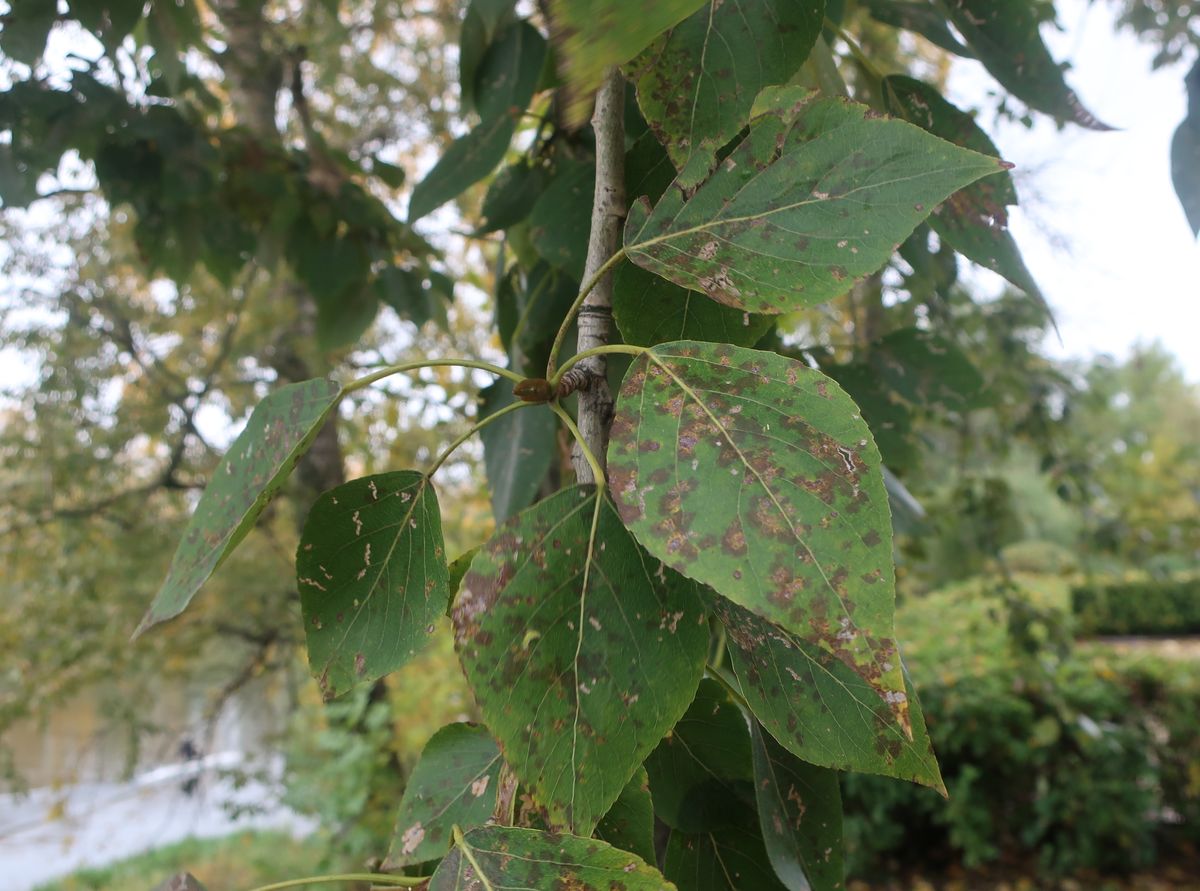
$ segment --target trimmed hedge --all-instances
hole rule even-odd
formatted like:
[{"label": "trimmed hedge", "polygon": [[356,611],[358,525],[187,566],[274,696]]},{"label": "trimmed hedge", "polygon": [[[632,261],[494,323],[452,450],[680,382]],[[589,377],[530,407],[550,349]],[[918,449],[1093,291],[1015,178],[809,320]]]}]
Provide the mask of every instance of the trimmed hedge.
[{"label": "trimmed hedge", "polygon": [[1155,635],[1166,636],[1200,634],[1200,577],[1160,581],[1152,580],[1137,582],[1075,587],[1071,593],[1072,609],[1076,619],[1077,633],[1083,636],[1106,635]]}]

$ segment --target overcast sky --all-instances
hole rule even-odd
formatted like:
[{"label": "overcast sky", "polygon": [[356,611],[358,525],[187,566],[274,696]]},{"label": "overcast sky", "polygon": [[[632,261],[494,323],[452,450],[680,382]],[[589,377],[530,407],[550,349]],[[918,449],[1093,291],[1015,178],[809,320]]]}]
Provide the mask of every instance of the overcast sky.
[{"label": "overcast sky", "polygon": [[[1070,126],[1061,131],[1042,117],[1032,131],[1018,124],[997,123],[987,113],[980,119],[1007,160],[1016,164],[1024,207],[1013,214],[1012,230],[1055,312],[1064,342],[1047,341],[1052,353],[1086,357],[1102,351],[1123,356],[1136,343],[1160,340],[1179,358],[1191,380],[1200,382],[1200,253],[1172,187],[1169,162],[1171,136],[1187,110],[1183,77],[1195,59],[1151,73],[1153,49],[1126,33],[1117,34],[1108,4],[1089,5],[1085,0],[1059,0],[1060,20],[1066,32],[1045,34],[1056,58],[1074,66],[1067,76],[1088,109],[1121,132],[1101,133]],[[986,93],[996,87],[977,62],[964,61],[954,66],[950,97],[963,107],[986,107]]]}]

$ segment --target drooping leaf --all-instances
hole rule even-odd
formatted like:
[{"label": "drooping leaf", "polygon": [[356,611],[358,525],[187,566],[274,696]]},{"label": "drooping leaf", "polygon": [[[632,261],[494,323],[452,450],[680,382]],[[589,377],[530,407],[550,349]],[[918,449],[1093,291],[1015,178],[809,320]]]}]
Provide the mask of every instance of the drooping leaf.
[{"label": "drooping leaf", "polygon": [[729,824],[714,832],[690,834],[672,830],[665,852],[664,875],[682,891],[787,891],[772,870],[753,808],[749,805],[734,802],[729,809]]},{"label": "drooping leaf", "polygon": [[647,774],[644,768],[639,767],[614,804],[597,825],[594,836],[620,850],[631,852],[649,863],[656,860],[654,846],[654,808],[649,789]]},{"label": "drooping leaf", "polygon": [[707,643],[706,618],[692,585],[662,574],[623,527],[610,502],[590,488],[571,487],[535,505],[504,523],[473,561],[452,610],[460,659],[482,712],[514,772],[546,808],[550,824],[588,835],[620,794],[636,768],[687,708],[700,677]]},{"label": "drooping leaf", "polygon": [[191,518],[173,558],[168,574],[135,634],[182,612],[209,576],[250,531],[266,504],[283,484],[300,456],[306,451],[340,398],[340,386],[326,378],[289,384],[272,392],[260,403],[214,473]]},{"label": "drooping leaf", "polygon": [[717,681],[706,679],[701,682],[695,699],[683,717],[645,761],[656,814],[669,827],[687,832],[700,832],[727,826],[732,816],[728,806],[732,802],[751,803],[754,799],[752,762],[746,720]]},{"label": "drooping leaf", "polygon": [[749,134],[690,198],[672,186],[652,209],[643,203],[632,206],[625,230],[625,247],[631,259],[646,269],[725,304],[754,312],[779,313],[828,300],[849,290],[855,277],[876,271],[935,206],[959,188],[1002,169],[998,161],[948,143],[902,121],[866,117],[867,107],[826,99],[807,102],[797,88],[772,88],[760,98]]},{"label": "drooping leaf", "polygon": [[[949,197],[932,215],[930,223],[941,238],[974,262],[1001,275],[1044,305],[1045,301],[1007,226],[1007,206],[1017,204],[1016,192],[1009,174],[1005,173],[978,181]],[[991,140],[970,116],[946,101],[935,88],[914,79],[901,76],[889,76],[883,80],[882,89],[889,111],[944,139],[984,154],[996,156],[998,152]]]},{"label": "drooping leaf", "polygon": [[354,345],[369,330],[379,310],[379,301],[376,288],[364,287],[353,287],[337,297],[324,297],[315,300],[317,307],[316,330],[318,347],[323,350],[330,351]]},{"label": "drooping leaf", "polygon": [[1108,130],[1113,129],[1099,120],[1083,106],[1075,92],[1066,84],[1061,67],[1053,59],[1039,32],[1040,19],[1038,7],[1026,0],[943,0],[952,22],[968,43],[978,59],[999,83],[1029,106],[1063,121],[1069,121],[1089,129]]},{"label": "drooping leaf", "polygon": [[549,178],[547,169],[542,162],[523,159],[501,170],[493,180],[484,198],[481,210],[482,219],[477,231],[480,235],[504,229],[528,217],[546,185]]},{"label": "drooping leaf", "polygon": [[295,563],[311,671],[327,699],[341,694],[357,684],[374,680],[404,665],[433,633],[435,620],[443,614],[450,595],[438,500],[426,475],[414,471],[395,471],[354,480],[323,494],[310,511],[302,533]]},{"label": "drooping leaf", "polygon": [[730,659],[744,697],[755,716],[778,742],[802,760],[824,767],[885,775],[926,785],[945,793],[919,704],[905,677],[912,732],[910,741],[870,684],[832,655],[796,634],[785,630],[727,600],[716,597],[712,606],[728,631]]},{"label": "drooping leaf", "polygon": [[695,340],[750,346],[758,343],[774,322],[773,317],[747,312],[719,304],[699,293],[686,289],[626,261],[614,273],[612,310],[625,343],[647,346],[670,341]]},{"label": "drooping leaf", "polygon": [[599,840],[518,828],[492,826],[472,830],[442,861],[429,883],[428,891],[518,891],[522,889],[558,889],[580,891],[676,891],[660,874],[632,853],[618,850]]},{"label": "drooping leaf", "polygon": [[970,48],[964,45],[948,26],[945,14],[930,2],[905,2],[901,0],[865,0],[865,5],[873,18],[882,23],[919,34],[937,46],[961,56],[970,58],[974,56]]},{"label": "drooping leaf", "polygon": [[582,278],[585,265],[594,189],[595,169],[593,164],[574,161],[563,163],[537,201],[529,217],[530,236],[539,256],[556,268],[562,269],[577,280]]},{"label": "drooping leaf", "polygon": [[435,166],[415,188],[411,197],[408,218],[410,224],[458,195],[492,171],[504,157],[520,117],[530,102],[542,67],[546,48],[544,38],[528,23],[518,22],[505,29],[484,56],[479,73],[478,104],[481,123],[465,135],[455,140]]},{"label": "drooping leaf", "polygon": [[1175,131],[1171,146],[1171,171],[1174,188],[1183,208],[1194,235],[1200,235],[1200,61],[1197,62],[1184,79],[1189,101],[1188,115]]},{"label": "drooping leaf", "polygon": [[801,761],[781,746],[754,721],[751,728],[757,811],[767,854],[778,878],[791,891],[839,891],[844,881],[841,794],[836,772]]},{"label": "drooping leaf", "polygon": [[839,660],[891,706],[902,725],[908,714],[893,629],[894,587],[890,524],[878,450],[854,403],[833,380],[797,361],[775,354],[722,345],[682,342],[658,345],[634,360],[618,395],[608,459],[613,495],[624,523],[650,553],[678,571],[778,623]]},{"label": "drooping leaf", "polygon": [[649,126],[664,146],[680,173],[677,184],[686,190],[704,179],[715,165],[718,152],[746,126],[754,100],[764,87],[785,82],[802,66],[823,27],[825,0],[711,0],[652,44],[629,68],[636,73],[638,103]]},{"label": "drooping leaf", "polygon": [[894,392],[912,404],[925,407],[938,406],[952,411],[963,412],[980,406],[985,402],[984,381],[978,369],[957,346],[936,333],[910,327],[892,332],[873,344],[868,358],[877,378]]},{"label": "drooping leaf", "polygon": [[[511,367],[531,375],[539,375],[543,372],[555,335],[579,291],[578,280],[543,260],[539,262],[524,276],[516,269],[509,278],[509,283],[498,295],[498,325],[502,341],[510,355]],[[570,347],[570,336],[565,346]]]},{"label": "drooping leaf", "polygon": [[[533,502],[556,454],[557,424],[554,415],[544,407],[513,412],[484,428],[480,433],[483,442],[485,466],[493,511],[497,521],[504,521]],[[480,417],[487,417],[515,401],[510,382],[502,380],[481,391]]]},{"label": "drooping leaf", "polygon": [[557,51],[556,55],[569,89],[568,120],[575,126],[586,121],[592,96],[601,83],[605,70],[611,66],[621,65],[633,58],[650,44],[658,35],[687,17],[703,4],[705,0],[662,0],[649,4],[632,4],[625,0],[549,0],[551,28]]},{"label": "drooping leaf", "polygon": [[409,777],[400,805],[387,862],[391,868],[431,861],[444,856],[452,845],[451,828],[456,825],[466,831],[482,826],[492,817],[502,762],[498,746],[484,727],[463,723],[453,723],[441,728],[427,743],[415,768]]},{"label": "drooping leaf", "polygon": [[379,300],[392,308],[400,317],[411,321],[419,327],[433,320],[443,322],[446,316],[445,299],[437,291],[432,281],[427,288],[419,270],[395,266],[386,266],[378,273],[374,283],[374,291]]},{"label": "drooping leaf", "polygon": [[467,6],[459,42],[459,69],[460,95],[464,111],[476,109],[477,79],[481,62],[489,47],[503,28],[512,23],[515,0],[473,0]]}]

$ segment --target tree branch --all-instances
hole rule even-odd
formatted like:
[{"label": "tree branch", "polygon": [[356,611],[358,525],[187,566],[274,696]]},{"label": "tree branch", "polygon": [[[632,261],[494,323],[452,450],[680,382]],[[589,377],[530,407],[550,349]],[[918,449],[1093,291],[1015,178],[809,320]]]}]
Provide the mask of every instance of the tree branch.
[{"label": "tree branch", "polygon": [[[596,145],[596,174],[594,200],[587,256],[583,280],[589,281],[619,249],[622,223],[626,212],[624,177],[624,79],[615,67],[607,72],[597,96],[592,121]],[[579,393],[578,423],[584,442],[603,468],[613,413],[613,398],[606,381],[606,356],[596,355],[578,364],[591,375],[590,385]],[[584,301],[577,318],[579,351],[607,345],[612,332],[612,273],[600,279]],[[572,449],[572,463],[580,483],[597,482],[582,449],[577,445]]]}]

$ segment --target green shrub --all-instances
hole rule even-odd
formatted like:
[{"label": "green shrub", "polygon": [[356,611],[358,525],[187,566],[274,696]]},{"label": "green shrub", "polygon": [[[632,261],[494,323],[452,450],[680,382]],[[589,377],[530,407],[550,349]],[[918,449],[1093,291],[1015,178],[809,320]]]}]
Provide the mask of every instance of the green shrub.
[{"label": "green shrub", "polygon": [[1077,620],[1077,631],[1083,635],[1165,635],[1200,634],[1200,577],[1152,580],[1102,585],[1084,585],[1072,589],[1072,608]]},{"label": "green shrub", "polygon": [[961,587],[906,604],[898,621],[950,796],[947,802],[932,792],[881,778],[847,774],[843,780],[851,871],[864,876],[897,868],[961,864],[974,867],[994,862],[1033,861],[1046,876],[1089,869],[1117,873],[1153,864],[1160,850],[1183,840],[1200,841],[1200,664],[1126,657],[1101,646],[1072,646],[1068,616],[1044,595],[1002,585],[989,589]]}]

